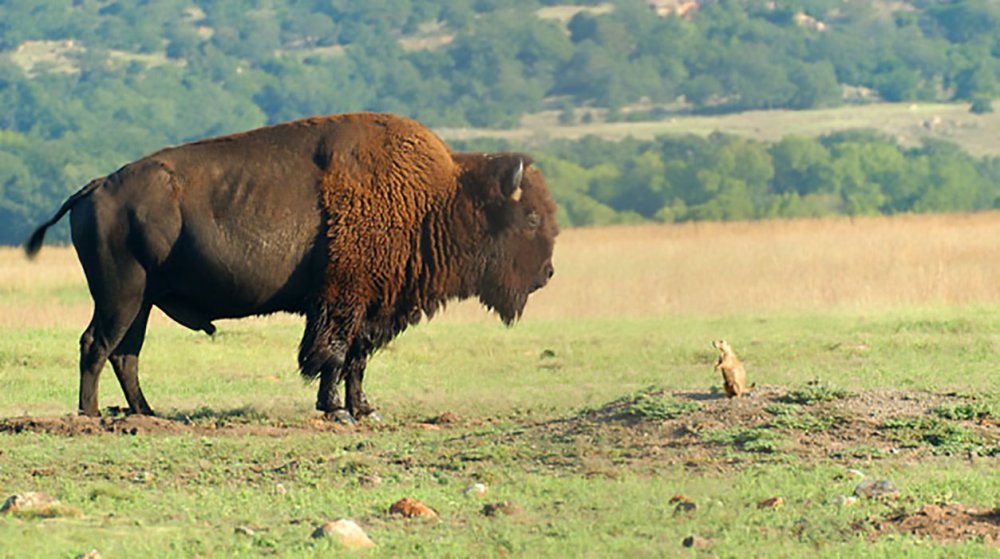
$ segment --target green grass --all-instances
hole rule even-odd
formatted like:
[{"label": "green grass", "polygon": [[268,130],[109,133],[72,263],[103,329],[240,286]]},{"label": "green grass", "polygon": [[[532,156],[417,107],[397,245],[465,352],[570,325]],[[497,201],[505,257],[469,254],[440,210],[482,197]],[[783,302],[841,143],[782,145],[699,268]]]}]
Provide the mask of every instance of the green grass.
[{"label": "green grass", "polygon": [[937,407],[933,411],[936,415],[944,419],[961,420],[978,420],[992,417],[996,418],[998,414],[996,403],[977,402],[973,403]]},{"label": "green grass", "polygon": [[[318,524],[343,517],[355,518],[378,544],[370,557],[662,557],[667,556],[974,557],[996,552],[980,543],[940,544],[898,535],[871,543],[851,526],[902,508],[943,501],[982,506],[1000,505],[996,456],[967,460],[964,451],[978,443],[959,422],[995,417],[994,362],[1000,348],[1000,308],[978,307],[694,318],[526,321],[510,330],[493,323],[459,324],[446,321],[417,326],[371,360],[365,387],[387,421],[383,426],[341,433],[291,429],[281,435],[113,435],[64,437],[34,433],[0,436],[0,499],[23,491],[41,491],[58,497],[68,512],[54,517],[0,516],[0,557],[71,557],[95,547],[105,557],[277,556],[312,557],[337,555],[336,543],[309,538]],[[301,325],[281,321],[224,323],[215,339],[166,325],[150,328],[140,374],[147,397],[161,415],[201,426],[303,424],[313,418],[314,386],[304,386],[293,368]],[[645,424],[670,417],[682,422],[698,405],[658,395],[649,386],[707,394],[719,381],[710,341],[721,336],[735,345],[753,383],[787,386],[798,402],[768,406],[769,426],[705,431],[700,436],[731,450],[731,459],[695,466],[669,461],[670,449],[608,449],[600,435],[583,432],[561,438],[546,429],[583,417],[582,411],[620,402],[638,424],[615,424],[615,429],[634,429],[639,442]],[[926,445],[943,451],[917,461],[863,445],[830,459],[802,460],[783,444],[787,435],[776,430],[818,430],[834,419],[800,413],[801,403],[883,387],[977,395],[968,408],[949,408],[920,419],[884,421],[879,427],[896,434],[901,445]],[[76,351],[80,327],[0,330],[0,417],[61,415],[74,412],[77,386]],[[891,479],[903,493],[899,503],[861,502],[851,508],[835,505],[836,497],[851,494],[856,483],[842,475],[856,466],[875,479]],[[438,522],[391,518],[388,506],[405,495],[421,499],[441,514]],[[102,377],[101,407],[124,404],[110,367]],[[483,504],[506,500],[516,503],[522,512],[513,516],[483,516]],[[687,551],[680,542],[692,533],[712,539],[710,552]],[[435,431],[414,426],[448,411],[460,420]],[[677,516],[671,496],[684,493],[698,505],[694,512]],[[484,499],[464,495],[463,489],[478,480],[490,486]],[[758,510],[757,501],[780,495],[786,504],[778,510]],[[622,458],[626,453],[647,452],[640,465]],[[374,475],[383,483],[367,488],[359,477]],[[242,525],[254,529],[251,536],[235,532]]]},{"label": "green grass", "polygon": [[782,435],[764,427],[757,427],[746,429],[739,427],[708,432],[703,437],[705,441],[713,444],[727,446],[731,445],[736,449],[746,452],[766,453],[768,454],[780,451],[783,446]]},{"label": "green grass", "polygon": [[692,411],[697,411],[701,407],[695,402],[685,402],[679,401],[668,395],[657,393],[661,390],[651,387],[625,397],[621,402],[624,406],[620,413],[620,417],[641,420],[663,420],[674,419]]},{"label": "green grass", "polygon": [[893,437],[904,446],[914,446],[923,443],[933,446],[936,453],[947,454],[958,454],[970,451],[975,451],[980,454],[995,454],[997,449],[993,447],[984,447],[983,441],[974,435],[966,428],[960,425],[952,424],[938,418],[922,417],[911,417],[906,418],[887,420],[882,427],[891,432]]},{"label": "green grass", "polygon": [[849,392],[842,389],[833,388],[818,380],[814,380],[806,383],[805,385],[789,390],[787,394],[782,398],[783,402],[788,404],[809,405],[816,403],[841,399],[849,396]]}]

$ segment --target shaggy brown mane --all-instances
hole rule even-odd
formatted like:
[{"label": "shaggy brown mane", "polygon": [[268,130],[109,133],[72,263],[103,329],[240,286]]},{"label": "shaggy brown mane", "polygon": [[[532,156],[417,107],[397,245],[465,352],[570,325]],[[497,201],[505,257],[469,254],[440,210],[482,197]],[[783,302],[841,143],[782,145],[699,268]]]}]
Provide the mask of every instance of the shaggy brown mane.
[{"label": "shaggy brown mane", "polygon": [[[468,276],[452,268],[457,254],[450,254],[455,226],[452,206],[457,203],[458,171],[448,147],[435,135],[414,121],[377,115],[366,115],[376,119],[378,126],[362,128],[350,141],[350,150],[341,145],[330,146],[330,164],[325,170],[322,182],[322,203],[327,219],[328,261],[322,299],[329,304],[367,309],[368,319],[388,319],[401,311],[412,318],[420,313],[432,314],[446,300],[472,287],[455,285],[454,277]],[[358,118],[365,115],[347,115],[339,118]]]}]

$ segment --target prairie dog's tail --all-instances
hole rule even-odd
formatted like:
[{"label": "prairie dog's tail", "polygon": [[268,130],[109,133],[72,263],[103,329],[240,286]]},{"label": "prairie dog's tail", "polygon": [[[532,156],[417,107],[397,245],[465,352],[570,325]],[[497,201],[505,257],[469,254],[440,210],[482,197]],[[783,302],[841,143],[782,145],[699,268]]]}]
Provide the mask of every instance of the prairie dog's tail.
[{"label": "prairie dog's tail", "polygon": [[105,179],[104,177],[93,180],[68,198],[62,205],[52,218],[39,226],[31,235],[24,245],[24,249],[28,258],[34,258],[40,250],[46,233],[47,229],[56,223],[82,198],[88,195],[101,185],[102,185]]}]

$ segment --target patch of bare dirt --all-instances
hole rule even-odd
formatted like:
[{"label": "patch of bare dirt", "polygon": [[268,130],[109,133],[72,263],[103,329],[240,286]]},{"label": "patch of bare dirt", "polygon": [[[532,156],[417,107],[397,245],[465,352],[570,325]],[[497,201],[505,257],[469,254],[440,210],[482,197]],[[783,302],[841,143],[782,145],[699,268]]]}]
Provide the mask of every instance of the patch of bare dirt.
[{"label": "patch of bare dirt", "polygon": [[939,542],[956,542],[966,540],[976,540],[995,547],[1000,547],[1000,508],[989,509],[972,507],[956,504],[926,505],[914,511],[895,513],[883,519],[872,519],[856,528],[869,532],[872,539],[888,534],[909,534],[921,538],[929,538]]},{"label": "patch of bare dirt", "polygon": [[0,433],[44,433],[63,436],[70,436],[104,434],[176,434],[190,431],[185,425],[171,420],[148,416],[92,417],[70,415],[59,417],[19,417],[0,420]]},{"label": "patch of bare dirt", "polygon": [[62,436],[81,436],[105,434],[138,435],[166,435],[193,434],[205,436],[284,436],[294,431],[311,432],[340,432],[353,429],[321,418],[309,419],[301,423],[292,425],[281,422],[251,423],[230,421],[221,413],[217,421],[203,419],[196,421],[137,415],[125,415],[94,417],[71,415],[56,417],[20,417],[0,419],[0,434],[39,433]]}]

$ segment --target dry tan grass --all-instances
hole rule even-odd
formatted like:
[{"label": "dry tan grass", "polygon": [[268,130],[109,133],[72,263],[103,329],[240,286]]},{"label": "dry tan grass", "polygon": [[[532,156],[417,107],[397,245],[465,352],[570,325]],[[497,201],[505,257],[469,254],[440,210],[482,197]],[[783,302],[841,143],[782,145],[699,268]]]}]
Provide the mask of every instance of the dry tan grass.
[{"label": "dry tan grass", "polygon": [[[732,223],[695,223],[675,225],[566,230],[557,241],[553,282],[529,301],[526,317],[547,319],[660,316],[670,314],[709,314],[918,306],[1000,304],[1000,212],[968,215],[918,216]],[[467,319],[483,315],[472,305],[464,304],[448,310],[450,317]]]},{"label": "dry tan grass", "polygon": [[[696,223],[677,225],[565,230],[558,239],[555,258],[556,274],[550,286],[532,296],[525,315],[529,319],[644,317],[677,314],[715,314],[950,305],[1000,304],[1000,212],[967,215],[917,216],[731,223]],[[0,327],[85,326],[91,311],[84,278],[71,248],[45,248],[36,262],[28,262],[19,249],[0,249]],[[473,301],[450,306],[441,319],[451,321],[494,320]],[[159,314],[153,317],[154,325],[170,322]],[[293,317],[273,317],[266,321],[299,321]]]}]

